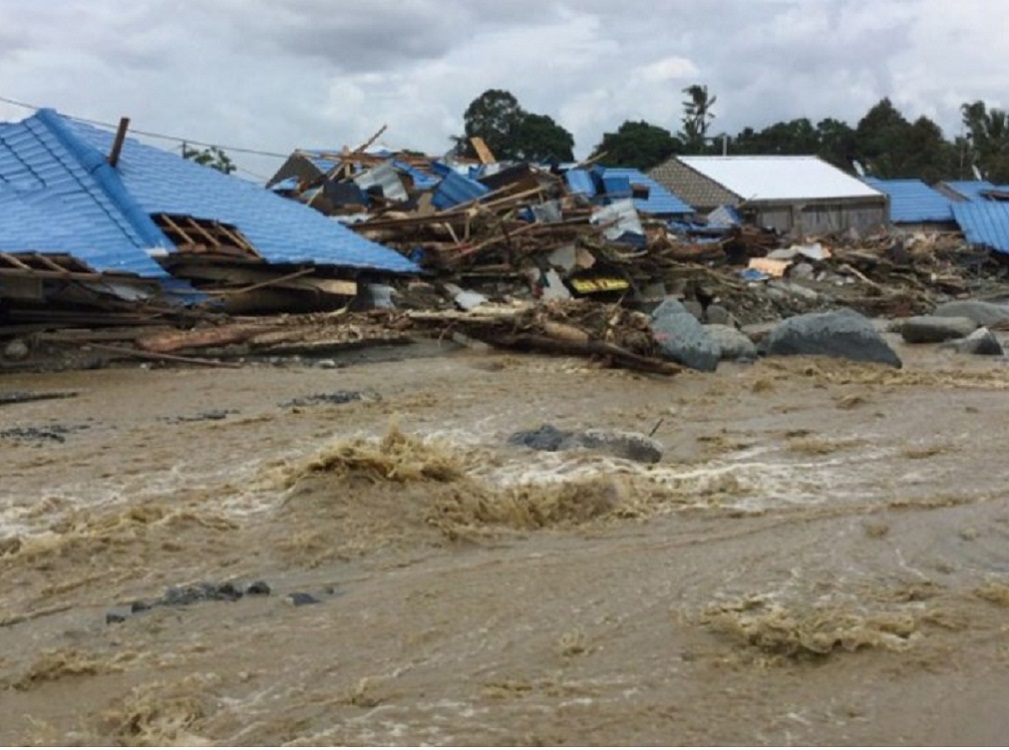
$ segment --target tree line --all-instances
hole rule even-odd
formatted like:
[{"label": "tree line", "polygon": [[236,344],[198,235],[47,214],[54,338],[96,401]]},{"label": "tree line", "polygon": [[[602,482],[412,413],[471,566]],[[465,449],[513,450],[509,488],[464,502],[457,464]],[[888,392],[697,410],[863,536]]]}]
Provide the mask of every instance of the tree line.
[{"label": "tree line", "polygon": [[[704,85],[696,84],[683,89],[682,115],[678,132],[644,121],[624,121],[615,132],[606,132],[591,153],[595,162],[607,166],[622,166],[648,170],[674,155],[727,154],[734,155],[816,155],[850,173],[863,171],[878,178],[918,178],[930,183],[951,179],[973,179],[978,176],[996,183],[1009,183],[1009,116],[1005,110],[989,107],[981,100],[961,105],[964,134],[947,141],[938,125],[925,115],[910,122],[886,97],[871,107],[855,126],[831,117],[814,123],[806,117],[773,124],[760,130],[747,126],[734,135],[713,132],[715,98]],[[490,88],[471,102],[464,114],[464,135],[452,137],[456,155],[475,157],[470,138],[480,136],[500,160],[536,161],[544,163],[573,161],[574,136],[548,116],[525,111],[511,92]]]}]

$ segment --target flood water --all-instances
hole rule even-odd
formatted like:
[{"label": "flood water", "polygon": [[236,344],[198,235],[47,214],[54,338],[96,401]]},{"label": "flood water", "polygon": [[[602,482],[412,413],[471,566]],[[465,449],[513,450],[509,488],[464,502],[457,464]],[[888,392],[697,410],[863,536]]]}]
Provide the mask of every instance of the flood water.
[{"label": "flood water", "polygon": [[[41,744],[1002,744],[1009,731],[1003,696],[1009,670],[1009,500],[1002,468],[1009,429],[1009,370],[1002,360],[961,358],[930,348],[902,350],[904,370],[808,359],[771,360],[664,378],[590,367],[576,360],[466,352],[329,369],[261,364],[234,370],[123,367],[98,371],[1,376],[0,391],[73,391],[72,398],[0,405],[0,742]],[[652,434],[664,447],[663,460],[651,466],[586,451],[545,454],[507,444],[508,435],[548,423],[563,429],[611,428]],[[180,603],[165,596],[169,587],[231,583],[238,590],[260,580],[271,593]],[[309,595],[310,603],[295,607],[291,594]]]}]

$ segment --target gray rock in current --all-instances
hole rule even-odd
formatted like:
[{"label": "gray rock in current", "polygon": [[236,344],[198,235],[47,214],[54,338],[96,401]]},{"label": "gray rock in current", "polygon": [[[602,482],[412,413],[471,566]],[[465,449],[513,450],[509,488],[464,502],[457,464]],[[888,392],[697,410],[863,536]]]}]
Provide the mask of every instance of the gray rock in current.
[{"label": "gray rock in current", "polygon": [[129,607],[117,607],[106,612],[105,621],[107,625],[121,623],[128,619],[132,613]]},{"label": "gray rock in current", "polygon": [[1003,356],[1005,352],[997,337],[986,327],[982,327],[965,337],[954,341],[950,341],[943,345],[943,348],[950,348],[961,354],[992,356]]},{"label": "gray rock in current", "polygon": [[957,317],[964,317],[969,318],[982,326],[991,326],[1003,323],[1009,322],[1009,306],[996,304],[979,300],[956,300],[939,305],[933,312],[934,316]]},{"label": "gray rock in current", "polygon": [[561,430],[550,424],[545,424],[534,430],[520,431],[512,434],[508,439],[508,444],[523,446],[535,450],[554,452],[562,449],[563,444],[574,436],[574,432]]},{"label": "gray rock in current", "polygon": [[721,354],[717,344],[694,315],[675,298],[667,297],[652,313],[651,329],[662,356],[666,359],[696,370],[707,371],[715,371]]},{"label": "gray rock in current", "polygon": [[750,361],[755,360],[758,355],[757,347],[749,337],[734,327],[727,325],[709,324],[704,327],[713,340],[718,344],[723,361],[741,360]]},{"label": "gray rock in current", "polygon": [[898,368],[902,366],[901,360],[881,336],[869,319],[851,310],[843,309],[824,313],[810,313],[786,319],[773,330],[762,343],[764,353],[770,356],[819,355],[841,358],[863,362],[878,362]]},{"label": "gray rock in current", "polygon": [[904,340],[909,343],[940,343],[946,341],[965,337],[978,328],[978,324],[972,319],[967,317],[950,317],[930,315],[910,317],[899,326],[899,332]]},{"label": "gray rock in current", "polygon": [[6,344],[3,350],[3,357],[10,361],[21,361],[27,358],[30,352],[28,345],[22,339],[14,339]]},{"label": "gray rock in current", "polygon": [[294,592],[284,596],[284,601],[292,606],[297,607],[320,603],[320,600],[312,594],[305,592]]},{"label": "gray rock in current", "polygon": [[562,450],[574,448],[583,448],[600,452],[617,457],[644,463],[656,463],[661,460],[663,452],[661,443],[641,433],[606,429],[589,429],[579,433],[576,433],[562,445]]}]

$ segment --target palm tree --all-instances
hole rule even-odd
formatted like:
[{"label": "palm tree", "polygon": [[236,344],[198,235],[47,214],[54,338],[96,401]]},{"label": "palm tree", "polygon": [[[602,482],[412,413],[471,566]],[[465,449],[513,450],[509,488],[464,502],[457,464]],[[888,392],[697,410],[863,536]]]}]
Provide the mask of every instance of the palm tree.
[{"label": "palm tree", "polygon": [[707,85],[695,84],[681,90],[690,97],[682,103],[684,108],[682,139],[686,144],[689,152],[698,153],[704,150],[706,135],[711,122],[716,116],[710,111],[718,97],[709,96]]},{"label": "palm tree", "polygon": [[[1006,164],[1009,163],[1009,112],[995,108],[988,110],[983,100],[970,103],[964,103],[961,107],[963,124],[967,129],[972,163],[976,165],[988,179],[1004,178]],[[998,176],[992,175],[994,171]]]}]

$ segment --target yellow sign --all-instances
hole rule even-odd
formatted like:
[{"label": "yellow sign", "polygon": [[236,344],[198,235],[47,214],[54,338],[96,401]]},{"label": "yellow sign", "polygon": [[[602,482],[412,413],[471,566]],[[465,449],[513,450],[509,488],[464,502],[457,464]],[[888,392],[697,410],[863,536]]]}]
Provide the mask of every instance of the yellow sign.
[{"label": "yellow sign", "polygon": [[570,280],[571,285],[577,292],[586,294],[595,292],[616,291],[628,289],[630,285],[627,280],[619,278],[611,278],[597,277],[599,278],[577,279]]}]

